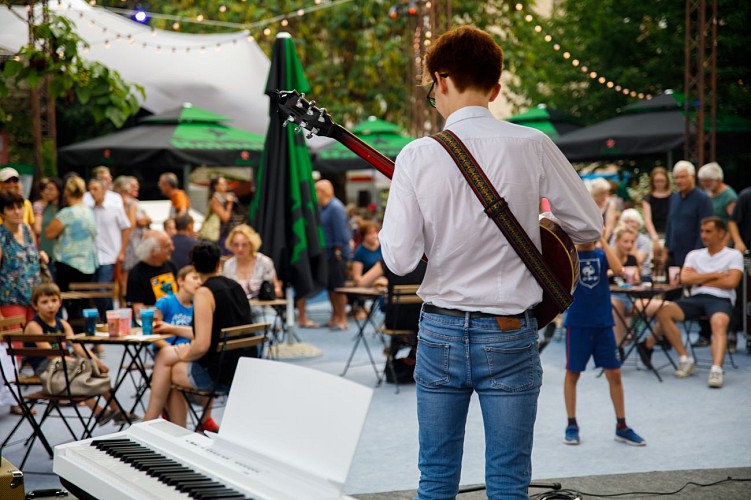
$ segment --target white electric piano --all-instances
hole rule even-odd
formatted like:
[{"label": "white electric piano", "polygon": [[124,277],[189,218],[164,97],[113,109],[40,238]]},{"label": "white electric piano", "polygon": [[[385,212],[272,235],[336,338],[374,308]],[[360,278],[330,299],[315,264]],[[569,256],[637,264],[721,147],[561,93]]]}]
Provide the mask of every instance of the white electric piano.
[{"label": "white electric piano", "polygon": [[53,471],[82,495],[100,499],[111,499],[238,498],[262,500],[344,499],[343,490],[372,397],[371,389],[333,375],[287,363],[242,357],[238,365],[218,434],[198,434],[160,419],[133,425],[125,431],[58,446],[55,450]]}]

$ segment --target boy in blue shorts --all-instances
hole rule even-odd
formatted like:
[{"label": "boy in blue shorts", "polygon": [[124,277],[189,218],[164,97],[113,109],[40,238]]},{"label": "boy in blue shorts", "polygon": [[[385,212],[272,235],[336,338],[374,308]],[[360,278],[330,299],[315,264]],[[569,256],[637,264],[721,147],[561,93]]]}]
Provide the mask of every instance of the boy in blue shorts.
[{"label": "boy in blue shorts", "polygon": [[568,311],[564,325],[566,329],[566,351],[567,361],[564,385],[564,396],[568,420],[565,432],[564,444],[576,445],[580,443],[578,425],[576,419],[576,385],[590,358],[593,357],[597,367],[603,368],[610,387],[610,393],[617,420],[615,440],[634,446],[644,446],[647,442],[626,425],[624,395],[616,343],[613,328],[614,324],[607,273],[609,267],[615,274],[622,274],[622,266],[618,258],[605,240],[600,239],[602,248],[596,248],[594,242],[577,246],[578,255],[580,260],[580,271],[579,282],[574,293],[574,301]]}]

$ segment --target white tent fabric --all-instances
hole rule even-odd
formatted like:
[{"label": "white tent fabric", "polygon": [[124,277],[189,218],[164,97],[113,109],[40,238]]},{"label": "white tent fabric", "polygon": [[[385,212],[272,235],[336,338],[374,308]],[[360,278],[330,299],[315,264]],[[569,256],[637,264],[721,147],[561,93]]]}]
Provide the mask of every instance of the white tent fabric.
[{"label": "white tent fabric", "polygon": [[[246,32],[212,35],[185,34],[162,30],[155,30],[99,7],[93,7],[83,0],[62,0],[49,3],[55,14],[67,17],[75,23],[77,33],[90,44],[90,50],[82,55],[117,70],[126,81],[139,84],[145,88],[146,100],[141,105],[151,112],[160,113],[188,102],[212,112],[232,118],[232,125],[265,136],[268,124],[268,99],[264,91],[270,65],[269,59]],[[0,50],[13,54],[28,41],[25,7],[13,7],[20,19],[5,7],[0,8]]]}]

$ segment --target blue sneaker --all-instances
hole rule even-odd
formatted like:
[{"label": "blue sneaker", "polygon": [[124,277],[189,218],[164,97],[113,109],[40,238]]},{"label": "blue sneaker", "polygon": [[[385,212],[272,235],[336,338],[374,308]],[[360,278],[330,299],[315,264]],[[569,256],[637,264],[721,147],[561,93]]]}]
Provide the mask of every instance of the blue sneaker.
[{"label": "blue sneaker", "polygon": [[637,434],[634,430],[629,427],[624,428],[626,429],[616,429],[615,441],[625,443],[629,445],[636,446],[644,446],[647,444],[645,440]]},{"label": "blue sneaker", "polygon": [[579,434],[579,430],[578,426],[574,425],[568,425],[565,430],[565,434],[564,443],[570,445],[578,445],[580,442]]}]

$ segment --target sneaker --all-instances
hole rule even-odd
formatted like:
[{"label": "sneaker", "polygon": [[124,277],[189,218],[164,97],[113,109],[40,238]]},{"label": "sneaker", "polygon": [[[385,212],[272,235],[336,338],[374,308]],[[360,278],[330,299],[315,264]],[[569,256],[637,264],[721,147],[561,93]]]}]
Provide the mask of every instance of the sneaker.
[{"label": "sneaker", "polygon": [[697,348],[707,347],[711,345],[711,340],[705,337],[701,336],[696,340],[696,341],[692,343],[692,347]]},{"label": "sneaker", "polygon": [[624,443],[629,445],[636,446],[644,446],[647,444],[645,440],[636,433],[633,429],[627,427],[623,429],[616,429],[615,441]]},{"label": "sneaker", "polygon": [[654,369],[651,360],[653,349],[646,346],[646,340],[641,342],[637,343],[636,348],[642,362],[647,368],[652,370]]},{"label": "sneaker", "polygon": [[578,426],[574,425],[568,425],[565,430],[565,434],[564,443],[570,445],[577,445],[580,443],[579,434],[579,430]]},{"label": "sneaker", "polygon": [[695,368],[695,363],[693,359],[685,361],[680,361],[678,369],[675,372],[675,378],[686,378],[690,376],[693,372]]},{"label": "sneaker", "polygon": [[716,371],[712,370],[709,374],[708,382],[708,386],[712,388],[722,388],[724,380],[723,379],[723,371]]}]

